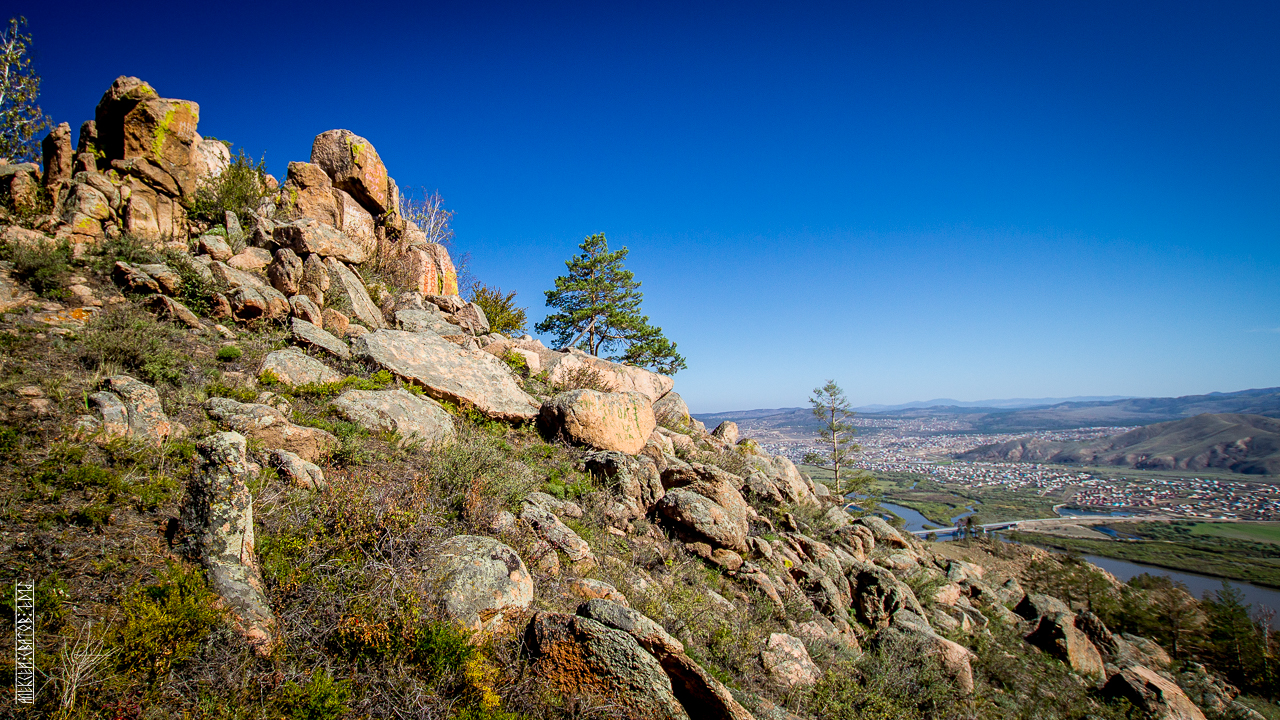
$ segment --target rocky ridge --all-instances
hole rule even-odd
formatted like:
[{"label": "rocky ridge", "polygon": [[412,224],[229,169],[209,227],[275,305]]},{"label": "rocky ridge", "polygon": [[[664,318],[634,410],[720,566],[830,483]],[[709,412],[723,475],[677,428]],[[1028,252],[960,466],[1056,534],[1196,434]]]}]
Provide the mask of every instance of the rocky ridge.
[{"label": "rocky ridge", "polygon": [[[216,227],[188,221],[182,208],[231,165],[226,145],[198,136],[199,107],[190,101],[164,99],[141,79],[122,77],[105,93],[72,150],[69,125],[58,126],[46,140],[44,166],[0,167],[5,199],[12,206],[35,206],[40,186],[55,200],[51,213],[2,230],[5,243],[17,246],[68,244],[79,257],[125,235],[167,252],[172,263],[114,261],[109,288],[71,282],[66,303],[46,302],[0,266],[0,308],[68,337],[114,306],[137,304],[210,345],[278,327],[278,343],[249,374],[224,381],[253,391],[205,398],[186,426],[165,414],[180,388],[117,373],[104,380],[67,436],[106,447],[120,439],[160,446],[198,432],[190,477],[167,533],[169,542],[206,572],[208,586],[240,639],[261,658],[277,657],[291,641],[285,615],[272,608],[288,593],[257,556],[253,483],[268,467],[304,498],[357,491],[339,457],[345,442],[292,404],[323,396],[323,418],[339,418],[427,460],[444,457],[480,427],[538,453],[567,453],[587,491],[571,497],[557,477],[538,478],[543,489],[489,501],[474,487],[460,492],[460,511],[473,531],[435,538],[410,554],[412,568],[393,580],[420,584],[432,612],[466,631],[474,644],[514,639],[528,671],[559,697],[588,697],[629,717],[787,718],[835,665],[904,642],[920,650],[911,662],[935,666],[956,698],[976,693],[975,654],[965,643],[1003,628],[1059,662],[1100,697],[1122,698],[1156,718],[1204,718],[1153,641],[1113,633],[1092,613],[945,555],[873,515],[854,517],[787,459],[766,453],[729,421],[711,431],[691,417],[668,376],[491,332],[482,308],[461,298],[449,253],[400,215],[399,190],[370,142],[344,129],[316,136],[309,162],[295,162],[243,225],[232,212]],[[767,615],[770,632],[749,639],[753,682],[717,677],[714,659],[686,648],[698,634],[653,618],[679,594],[667,566],[690,563],[717,578],[719,593],[703,586],[700,601],[717,613]],[[409,268],[407,288],[375,285],[372,263],[390,252]],[[193,275],[212,288],[200,314],[181,301]],[[25,395],[10,419],[52,413],[42,396]],[[1247,708],[1218,692],[1213,701],[1245,717]],[[411,488],[413,475],[382,482]],[[586,373],[593,387],[571,386]]]}]

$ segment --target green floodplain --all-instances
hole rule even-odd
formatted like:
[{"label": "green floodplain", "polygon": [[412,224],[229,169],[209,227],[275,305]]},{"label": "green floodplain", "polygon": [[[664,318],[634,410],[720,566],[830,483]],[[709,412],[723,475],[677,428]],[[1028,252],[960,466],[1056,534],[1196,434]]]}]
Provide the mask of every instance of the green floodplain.
[{"label": "green floodplain", "polygon": [[[1006,532],[1008,539],[1078,554],[1095,555],[1183,571],[1193,569],[1196,573],[1280,589],[1280,523],[1179,521],[1171,522],[1145,522],[1138,518],[1119,518],[1105,526],[1115,532],[1115,538],[1072,538],[1022,531]],[[975,507],[974,522],[980,524],[1023,519],[1055,517],[1054,507],[1065,501],[1063,497],[989,488],[978,490],[945,485],[919,473],[877,472],[869,493],[882,501],[914,509],[941,527],[951,527],[949,519]],[[829,470],[807,465],[800,468],[817,481],[830,485],[834,477]]]}]

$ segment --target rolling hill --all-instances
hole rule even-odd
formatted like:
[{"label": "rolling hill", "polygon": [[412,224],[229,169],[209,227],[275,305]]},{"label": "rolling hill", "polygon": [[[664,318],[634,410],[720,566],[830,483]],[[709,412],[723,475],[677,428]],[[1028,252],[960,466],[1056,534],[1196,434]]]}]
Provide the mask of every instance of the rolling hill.
[{"label": "rolling hill", "polygon": [[1024,438],[981,447],[956,455],[957,459],[972,461],[1011,461],[1114,466],[1141,469],[1171,469],[1194,470],[1217,469],[1246,474],[1280,474],[1280,420],[1255,414],[1207,413],[1180,420],[1149,425],[1120,435],[1087,442],[1055,442],[1032,438]]}]

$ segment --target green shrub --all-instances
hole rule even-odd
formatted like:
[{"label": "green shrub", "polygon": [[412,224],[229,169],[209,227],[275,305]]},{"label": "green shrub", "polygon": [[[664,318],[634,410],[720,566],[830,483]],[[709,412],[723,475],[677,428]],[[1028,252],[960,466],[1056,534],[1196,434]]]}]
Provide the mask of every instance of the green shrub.
[{"label": "green shrub", "polygon": [[522,375],[527,377],[529,374],[529,367],[526,358],[518,353],[508,350],[500,358],[514,370]]},{"label": "green shrub", "polygon": [[243,403],[255,403],[258,396],[258,393],[252,389],[245,387],[228,385],[218,381],[214,381],[205,385],[204,391],[208,397],[223,397],[233,399]]},{"label": "green shrub", "polygon": [[104,369],[113,365],[137,375],[145,381],[153,383],[161,381],[176,382],[180,376],[181,358],[171,345],[182,334],[170,325],[158,322],[153,316],[128,304],[122,304],[102,314],[90,322],[81,336],[80,358],[93,369]]},{"label": "green shrub", "polygon": [[192,200],[189,214],[193,219],[212,225],[222,224],[228,211],[235,213],[242,224],[247,225],[250,220],[250,213],[256,210],[266,194],[266,185],[264,180],[266,173],[265,158],[255,163],[241,149],[228,168],[216,177],[207,181],[198,188]]},{"label": "green shrub", "polygon": [[207,316],[214,310],[214,298],[219,292],[216,284],[196,270],[190,255],[182,253],[173,253],[166,260],[168,265],[180,276],[182,283],[176,298],[198,315]]},{"label": "green shrub", "polygon": [[341,680],[335,681],[327,671],[316,669],[305,685],[301,686],[289,680],[274,703],[283,717],[292,720],[335,720],[350,711],[346,703],[351,694],[349,682]]},{"label": "green shrub", "polygon": [[614,388],[602,372],[590,366],[584,366],[570,371],[558,385],[552,387],[552,391],[556,393],[579,389],[585,389],[603,392],[613,392]]},{"label": "green shrub", "polygon": [[230,362],[238,359],[243,355],[243,351],[239,347],[232,345],[222,345],[216,353],[217,360],[224,362]]},{"label": "green shrub", "polygon": [[325,398],[338,395],[347,390],[383,390],[390,386],[394,379],[390,372],[385,370],[378,370],[367,379],[352,375],[335,382],[325,383],[311,383],[295,386],[287,390],[287,394],[297,397]]},{"label": "green shrub", "polygon": [[63,285],[70,273],[71,249],[69,242],[65,240],[58,243],[23,244],[6,247],[3,254],[14,265],[14,275],[42,297],[55,300],[67,299],[68,293]]},{"label": "green shrub", "polygon": [[513,336],[526,333],[527,322],[525,309],[516,306],[514,300],[517,293],[513,291],[504,295],[500,288],[486,286],[478,283],[472,287],[472,299],[484,312],[489,323],[491,332],[502,333]]},{"label": "green shrub", "polygon": [[194,654],[201,642],[219,622],[220,614],[214,609],[216,598],[208,588],[200,570],[187,570],[172,561],[162,570],[158,571],[156,584],[132,587],[121,603],[122,623],[114,629],[112,640],[119,669],[125,673],[145,672],[151,681],[167,674],[170,668]]},{"label": "green shrub", "polygon": [[96,246],[92,252],[90,264],[100,272],[110,272],[113,268],[115,262],[119,261],[131,264],[142,264],[158,262],[163,258],[151,247],[149,242],[130,233],[124,233],[117,236],[108,238]]}]

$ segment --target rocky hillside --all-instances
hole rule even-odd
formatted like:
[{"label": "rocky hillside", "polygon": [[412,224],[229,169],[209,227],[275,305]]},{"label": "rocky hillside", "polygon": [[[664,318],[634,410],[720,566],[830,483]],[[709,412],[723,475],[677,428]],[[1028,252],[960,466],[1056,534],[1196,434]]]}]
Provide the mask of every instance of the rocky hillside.
[{"label": "rocky hillside", "polygon": [[1188,419],[1156,424],[1136,429],[1120,435],[1087,442],[1057,442],[1034,438],[1026,438],[980,447],[958,455],[957,459],[1061,463],[1129,467],[1141,469],[1176,469],[1191,470],[1220,469],[1249,474],[1280,474],[1280,420],[1258,415],[1224,414],[1203,414]]},{"label": "rocky hillside", "polygon": [[[67,124],[46,138],[44,164],[0,167],[6,208],[0,286],[0,440],[5,580],[37,580],[38,692],[35,706],[6,704],[19,717],[833,718],[952,717],[1255,717],[1231,687],[1200,665],[1176,664],[1158,642],[1126,631],[1127,616],[1103,613],[1101,598],[1147,599],[1091,567],[1002,543],[926,545],[873,516],[853,517],[785,458],[771,456],[726,421],[711,431],[691,418],[670,377],[490,332],[483,308],[460,297],[449,253],[401,215],[396,186],[370,142],[343,129],[317,135],[309,162],[292,162],[282,184],[197,134],[198,107],[123,76],[105,93],[73,149]],[[1066,573],[1091,587],[1088,594],[1063,592],[1043,579]],[[14,606],[7,605],[4,643],[14,642]]]}]

